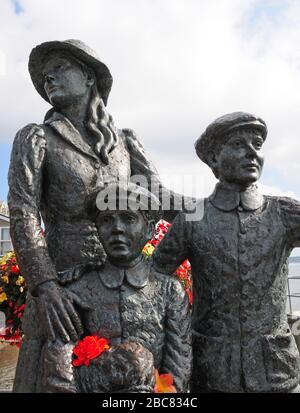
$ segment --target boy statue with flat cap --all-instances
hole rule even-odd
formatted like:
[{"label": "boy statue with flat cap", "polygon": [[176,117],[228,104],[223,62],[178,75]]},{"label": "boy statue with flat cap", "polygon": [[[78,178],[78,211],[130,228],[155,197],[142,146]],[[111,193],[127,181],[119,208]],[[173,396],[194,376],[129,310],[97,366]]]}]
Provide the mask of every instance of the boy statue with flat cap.
[{"label": "boy statue with flat cap", "polygon": [[193,289],[194,297],[192,321],[193,343],[193,366],[191,392],[299,392],[299,353],[287,321],[286,308],[286,290],[288,270],[287,260],[293,248],[300,245],[300,203],[290,198],[261,195],[255,183],[260,177],[264,162],[262,147],[267,135],[267,127],[263,120],[248,113],[238,112],[223,116],[208,126],[195,145],[196,151],[201,160],[208,164],[219,181],[212,195],[198,203],[203,204],[198,217],[191,217],[191,212],[183,212],[178,215],[168,233],[159,246],[154,257],[156,267],[171,274],[182,261],[189,257],[193,271]]}]

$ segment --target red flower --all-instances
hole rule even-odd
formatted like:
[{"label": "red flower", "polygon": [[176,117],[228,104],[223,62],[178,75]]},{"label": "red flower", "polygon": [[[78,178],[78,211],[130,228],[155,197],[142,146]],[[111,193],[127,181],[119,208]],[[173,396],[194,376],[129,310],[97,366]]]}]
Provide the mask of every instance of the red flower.
[{"label": "red flower", "polygon": [[186,260],[181,264],[186,270],[190,271],[191,269],[191,265],[189,261],[187,260]]},{"label": "red flower", "polygon": [[0,341],[3,340],[9,342],[9,344],[13,346],[18,346],[16,347],[20,348],[22,341],[22,336],[20,335],[20,331],[18,328],[15,332],[11,327],[9,327],[1,330],[0,331]]},{"label": "red flower", "polygon": [[179,266],[175,273],[179,278],[184,279],[189,279],[189,271],[181,265],[180,268]]},{"label": "red flower", "polygon": [[83,340],[79,341],[75,348],[74,348],[73,352],[78,358],[73,360],[73,365],[77,367],[84,365],[89,366],[91,360],[99,357],[102,353],[110,348],[106,339],[97,337],[96,334],[92,336],[86,336]]},{"label": "red flower", "polygon": [[19,307],[18,308],[19,313],[20,312],[24,310],[25,308],[25,304],[23,304]]},{"label": "red flower", "polygon": [[158,241],[158,243],[159,243],[167,232],[171,224],[163,220],[161,220],[157,225],[154,237],[154,239]]},{"label": "red flower", "polygon": [[18,265],[14,265],[10,268],[10,272],[14,274],[19,274],[20,271]]},{"label": "red flower", "polygon": [[159,244],[159,240],[153,239],[152,241],[151,239],[151,244],[155,247]]}]

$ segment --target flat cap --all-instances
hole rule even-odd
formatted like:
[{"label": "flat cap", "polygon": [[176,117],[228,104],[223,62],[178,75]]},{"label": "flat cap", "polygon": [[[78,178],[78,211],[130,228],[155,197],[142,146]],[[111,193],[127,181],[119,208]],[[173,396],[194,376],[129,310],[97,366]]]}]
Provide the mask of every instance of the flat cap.
[{"label": "flat cap", "polygon": [[267,134],[267,127],[265,122],[261,119],[249,113],[243,112],[236,112],[227,114],[217,119],[208,126],[205,131],[195,142],[195,149],[198,156],[202,161],[209,165],[209,161],[207,156],[210,151],[216,152],[221,149],[222,145],[226,142],[230,133],[235,130],[240,129],[255,129],[260,131],[263,138],[265,141]]}]

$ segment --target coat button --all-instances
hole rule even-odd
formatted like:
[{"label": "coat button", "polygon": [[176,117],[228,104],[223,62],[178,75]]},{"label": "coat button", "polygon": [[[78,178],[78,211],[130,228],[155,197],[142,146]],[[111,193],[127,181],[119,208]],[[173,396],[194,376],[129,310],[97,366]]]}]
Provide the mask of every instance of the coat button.
[{"label": "coat button", "polygon": [[238,211],[241,212],[243,211],[243,207],[242,206],[238,206]]},{"label": "coat button", "polygon": [[94,165],[95,169],[99,169],[100,167],[100,165],[97,161]]}]

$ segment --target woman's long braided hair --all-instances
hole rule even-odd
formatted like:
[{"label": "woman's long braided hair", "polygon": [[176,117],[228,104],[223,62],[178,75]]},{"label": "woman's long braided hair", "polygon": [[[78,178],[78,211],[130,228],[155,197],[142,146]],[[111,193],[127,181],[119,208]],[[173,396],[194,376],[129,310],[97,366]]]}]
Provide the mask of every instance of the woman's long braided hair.
[{"label": "woman's long braided hair", "polygon": [[114,125],[113,119],[106,109],[103,101],[98,91],[97,85],[98,84],[94,83],[91,89],[91,94],[89,103],[87,111],[87,122],[86,124],[87,128],[96,139],[94,149],[106,166],[109,162],[108,154],[114,149],[118,143],[118,134],[116,129]]}]

